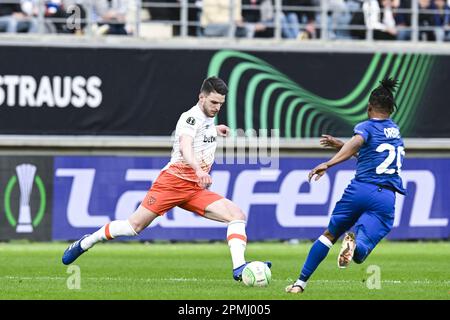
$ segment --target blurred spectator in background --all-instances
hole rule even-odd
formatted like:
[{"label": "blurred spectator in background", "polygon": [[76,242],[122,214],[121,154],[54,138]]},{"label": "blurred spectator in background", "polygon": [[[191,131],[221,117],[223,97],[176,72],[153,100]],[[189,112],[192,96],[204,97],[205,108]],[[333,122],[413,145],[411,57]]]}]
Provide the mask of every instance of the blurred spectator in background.
[{"label": "blurred spectator in background", "polygon": [[[189,7],[188,10],[188,21],[191,22],[200,23],[202,1],[200,0],[188,0]],[[188,28],[188,35],[191,36],[197,36],[201,35],[201,27],[198,25],[189,25]]]},{"label": "blurred spectator in background", "polygon": [[180,15],[179,14],[179,8],[172,6],[163,6],[164,3],[171,5],[177,4],[179,2],[176,0],[142,0],[142,5],[145,6],[146,10],[149,12],[151,20],[164,21],[174,21],[179,20]]},{"label": "blurred spectator in background", "polygon": [[[92,31],[98,35],[107,34],[124,35],[128,34],[127,29],[127,14],[131,8],[130,6],[134,3],[133,0],[63,0],[63,3],[61,15],[65,15],[67,18],[76,13],[72,8],[77,7],[76,11],[80,14],[81,24],[81,30],[89,23],[85,19],[92,19]],[[80,32],[79,29],[68,28],[67,22],[65,26],[61,25],[59,31],[67,33]],[[89,11],[92,11],[92,15],[89,17]]]},{"label": "blurred spectator in background", "polygon": [[419,6],[419,15],[418,19],[419,33],[419,38],[418,36],[419,41],[435,41],[436,39],[433,26],[435,22],[434,19],[434,14],[426,11],[433,9],[432,5],[431,0],[418,0]]},{"label": "blurred spectator in background", "polygon": [[[68,14],[67,14],[63,5],[62,0],[50,0],[45,2],[45,10],[44,14],[45,20],[45,24],[48,29],[50,33],[63,33],[66,25],[66,21]],[[36,15],[39,15],[38,11]]]},{"label": "blurred spectator in background", "polygon": [[[299,38],[304,39],[316,38],[315,21],[316,12],[313,11],[315,4],[313,0],[282,0],[282,22],[281,20],[282,28],[282,35],[284,38],[293,39]],[[305,8],[298,9],[292,8],[296,6],[304,7]],[[304,28],[300,26],[304,24]]]},{"label": "blurred spectator in background", "polygon": [[435,31],[435,35],[436,41],[450,41],[450,31],[444,29],[450,27],[450,7],[446,4],[445,0],[434,0],[434,9],[438,11],[434,15],[434,25],[436,26]]},{"label": "blurred spectator in background", "polygon": [[13,33],[18,32],[25,32],[34,33],[38,31],[38,27],[37,20],[33,16],[34,5],[34,1],[29,0],[27,1],[24,0],[19,3],[12,4],[2,3],[0,5],[0,31],[5,32],[9,32]]},{"label": "blurred spectator in background", "polygon": [[228,36],[232,26],[230,24],[230,16],[235,25],[235,37],[246,37],[246,31],[242,17],[241,0],[233,0],[232,15],[230,13],[230,0],[203,0],[201,19],[201,24],[203,28],[203,35],[209,37],[224,37]]},{"label": "blurred spectator in background", "polygon": [[328,19],[329,39],[346,39],[350,38],[350,34],[348,30],[348,27],[350,23],[351,16],[350,11],[351,5],[347,4],[347,0],[321,0],[323,1],[327,1],[328,9]]},{"label": "blurred spectator in background", "polygon": [[[411,30],[409,29],[411,26],[411,13],[409,12],[400,12],[395,14],[395,18],[397,27],[397,40],[402,40],[402,41],[411,39]],[[401,0],[399,7],[400,10],[411,10],[412,6],[412,4],[411,0]]]},{"label": "blurred spectator in background", "polygon": [[282,0],[282,14],[281,18],[282,36],[283,38],[292,39],[297,39],[300,29],[300,25],[299,18],[297,12],[294,8],[288,8],[289,6],[293,6],[296,1],[290,0]]},{"label": "blurred spectator in background", "polygon": [[364,14],[365,24],[367,28],[373,30],[373,39],[378,40],[395,40],[397,33],[396,24],[393,13],[393,6],[394,4],[392,0],[365,0],[362,7]]},{"label": "blurred spectator in background", "polygon": [[[201,13],[202,1],[200,0],[187,0],[188,8],[188,14],[187,18],[189,23],[187,30],[187,36],[202,36],[202,30],[200,24]],[[172,14],[171,19],[175,20],[178,22],[180,22],[182,7],[181,9],[182,0],[175,0],[179,7],[175,8],[176,12]],[[174,30],[173,35],[177,36],[180,35],[180,31],[181,25],[174,25]],[[197,25],[192,24],[196,23]]]},{"label": "blurred spectator in background", "polygon": [[272,0],[242,0],[242,14],[246,29],[247,34],[245,35],[249,38],[269,38],[274,36],[274,30],[272,26],[274,22],[274,9],[273,5]]},{"label": "blurred spectator in background", "polygon": [[[411,10],[412,0],[282,0],[281,33],[283,38],[294,39],[317,38],[316,23],[320,23],[322,15],[318,8],[326,1],[329,37],[341,39],[351,38],[366,39],[366,30],[349,30],[349,26],[362,26],[373,31],[373,39],[378,40],[410,40],[412,14],[403,10]],[[40,27],[43,33],[81,33],[85,25],[88,9],[92,9],[93,29],[96,34],[106,34],[125,35],[133,32],[132,21],[136,16],[135,0],[19,0],[15,3],[6,3],[0,0],[0,32],[38,32]],[[188,0],[188,35],[203,35],[209,37],[228,37],[232,27],[236,37],[274,37],[275,12],[273,0]],[[418,39],[422,41],[450,41],[450,21],[450,0],[418,0]],[[142,0],[144,7],[149,13],[150,19],[174,23],[173,35],[180,35],[181,0]],[[81,28],[71,28],[68,23],[73,14],[67,10],[75,4],[78,8],[77,14],[82,21]],[[144,6],[150,2],[173,4],[169,7],[159,6]],[[39,19],[39,4],[42,4],[44,21]]]},{"label": "blurred spectator in background", "polygon": [[58,33],[72,33],[80,35],[84,33],[84,30],[87,24],[87,12],[85,4],[84,5],[85,0],[63,0],[62,4],[59,8],[55,9],[48,8],[47,13],[50,17],[59,18],[64,17],[66,21],[62,22],[54,22]]},{"label": "blurred spectator in background", "polygon": [[[344,4],[346,8],[344,12],[342,12],[337,21],[336,28],[334,32],[334,36],[338,39],[350,39],[355,38],[354,34],[362,34],[361,38],[365,38],[365,33],[358,30],[350,29],[355,26],[365,27],[364,16],[362,10],[362,0],[345,0]],[[358,35],[356,38],[359,38]]]},{"label": "blurred spectator in background", "polygon": [[[119,35],[127,35],[128,33],[126,30],[126,18],[129,7],[131,4],[131,0],[93,0],[93,15],[95,24],[93,27],[94,31],[98,34]],[[85,0],[85,6],[89,6],[89,0]]]},{"label": "blurred spectator in background", "polygon": [[[365,19],[362,7],[364,0],[356,0],[358,1],[348,2],[348,3],[351,15],[351,17],[349,25],[351,29],[349,30],[350,34],[353,39],[365,39],[366,37],[366,30]],[[350,6],[352,3],[353,7]],[[364,30],[362,29],[360,28],[364,28]]]}]

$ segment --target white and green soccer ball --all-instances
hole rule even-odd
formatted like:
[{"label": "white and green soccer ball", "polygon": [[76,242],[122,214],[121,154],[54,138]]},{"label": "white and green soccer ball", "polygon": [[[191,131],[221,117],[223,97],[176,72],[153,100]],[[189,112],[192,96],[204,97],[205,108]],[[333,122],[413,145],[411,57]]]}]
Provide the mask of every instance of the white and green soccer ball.
[{"label": "white and green soccer ball", "polygon": [[267,264],[259,261],[253,261],[248,264],[244,269],[242,273],[242,280],[245,285],[252,287],[254,286],[259,287],[263,287],[268,286],[271,280],[271,271]]}]

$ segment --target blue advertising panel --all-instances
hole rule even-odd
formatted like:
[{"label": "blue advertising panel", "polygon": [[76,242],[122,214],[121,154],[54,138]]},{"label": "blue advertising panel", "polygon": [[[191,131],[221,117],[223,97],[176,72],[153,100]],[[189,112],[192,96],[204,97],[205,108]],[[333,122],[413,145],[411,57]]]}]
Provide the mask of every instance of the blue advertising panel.
[{"label": "blue advertising panel", "polygon": [[[330,169],[319,181],[308,184],[307,173],[326,158],[288,158],[278,159],[276,167],[263,169],[257,164],[215,164],[211,174],[213,181],[212,190],[234,201],[248,216],[247,233],[249,240],[290,239],[313,239],[318,237],[328,225],[328,221],[335,204],[354,175],[355,161],[351,160]],[[169,159],[164,157],[86,157],[69,156],[54,158],[53,240],[72,240],[94,231],[112,220],[125,219],[137,208],[151,185]],[[447,198],[450,187],[450,159],[431,159],[407,158],[402,171],[403,182],[409,194],[405,197],[397,194],[394,228],[387,238],[400,239],[449,238],[450,203]],[[226,224],[208,220],[179,208],[175,208],[156,220],[137,239],[146,240],[158,239],[165,240],[223,240],[226,236]]]}]

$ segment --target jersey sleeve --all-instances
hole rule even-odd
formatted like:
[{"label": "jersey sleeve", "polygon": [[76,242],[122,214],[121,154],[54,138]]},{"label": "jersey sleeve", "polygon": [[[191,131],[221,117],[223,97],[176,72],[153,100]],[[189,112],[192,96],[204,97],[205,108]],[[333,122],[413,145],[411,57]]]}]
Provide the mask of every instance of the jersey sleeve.
[{"label": "jersey sleeve", "polygon": [[367,142],[370,133],[369,130],[367,122],[363,122],[358,124],[354,127],[354,135],[358,134],[362,136],[365,142]]},{"label": "jersey sleeve", "polygon": [[183,114],[180,118],[177,125],[177,128],[179,136],[186,135],[191,136],[189,137],[195,138],[196,132],[199,128],[201,126],[200,119],[199,119],[192,115],[187,114]]}]

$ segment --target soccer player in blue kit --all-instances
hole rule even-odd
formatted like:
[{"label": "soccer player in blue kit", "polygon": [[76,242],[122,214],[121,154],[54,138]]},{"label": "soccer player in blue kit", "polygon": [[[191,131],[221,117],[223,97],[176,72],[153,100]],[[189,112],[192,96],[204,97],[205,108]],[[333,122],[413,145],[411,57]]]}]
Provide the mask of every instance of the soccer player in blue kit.
[{"label": "soccer player in blue kit", "polygon": [[319,265],[327,255],[332,245],[346,232],[354,226],[355,233],[349,232],[345,234],[338,258],[338,267],[346,268],[352,260],[360,265],[375,247],[390,231],[393,225],[394,218],[396,193],[406,194],[399,174],[405,153],[403,141],[400,134],[399,128],[390,117],[397,107],[395,101],[393,93],[397,86],[397,79],[383,79],[380,85],[371,92],[367,110],[369,120],[357,124],[354,128],[354,136],[345,144],[329,135],[320,141],[324,145],[333,146],[339,150],[333,158],[326,162],[320,164],[308,173],[309,181],[315,176],[315,182],[324,175],[327,169],[349,159],[354,155],[357,157],[357,168],[355,177],[347,187],[340,201],[337,202],[330,219],[328,227],[322,235],[313,244],[306,259],[298,279],[286,288],[287,293],[300,293],[304,291],[308,280]]}]

